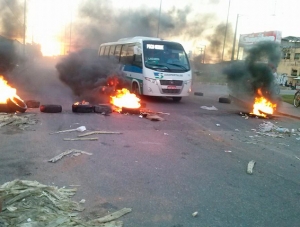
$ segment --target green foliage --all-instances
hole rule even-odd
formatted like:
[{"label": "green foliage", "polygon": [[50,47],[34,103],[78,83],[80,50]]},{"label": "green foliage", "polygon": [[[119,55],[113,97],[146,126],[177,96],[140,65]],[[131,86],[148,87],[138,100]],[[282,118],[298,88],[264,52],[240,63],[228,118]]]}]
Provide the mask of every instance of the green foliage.
[{"label": "green foliage", "polygon": [[284,101],[285,102],[293,105],[293,103],[294,95],[281,95],[282,101]]}]

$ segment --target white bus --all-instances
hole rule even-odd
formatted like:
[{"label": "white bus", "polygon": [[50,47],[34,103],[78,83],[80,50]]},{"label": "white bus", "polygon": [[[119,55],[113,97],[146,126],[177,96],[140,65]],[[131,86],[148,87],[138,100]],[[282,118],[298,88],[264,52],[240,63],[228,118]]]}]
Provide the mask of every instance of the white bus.
[{"label": "white bus", "polygon": [[171,97],[175,102],[179,102],[183,96],[188,96],[191,91],[192,79],[192,74],[190,64],[186,53],[183,47],[180,43],[163,40],[159,38],[146,37],[142,37],[138,37],[126,38],[113,42],[101,44],[99,50],[98,55],[110,58],[115,58],[121,65],[123,71],[131,82],[131,92],[138,94],[150,96],[162,96]]}]

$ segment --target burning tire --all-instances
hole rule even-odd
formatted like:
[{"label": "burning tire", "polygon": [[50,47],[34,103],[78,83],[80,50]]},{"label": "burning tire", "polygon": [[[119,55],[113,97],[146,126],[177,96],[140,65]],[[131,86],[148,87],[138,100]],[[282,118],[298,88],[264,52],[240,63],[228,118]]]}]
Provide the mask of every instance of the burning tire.
[{"label": "burning tire", "polygon": [[12,111],[6,103],[1,103],[0,106],[0,112],[3,113],[11,113],[15,111]]},{"label": "burning tire", "polygon": [[230,104],[231,103],[231,99],[229,98],[224,97],[220,97],[219,100],[220,103],[226,103]]},{"label": "burning tire", "polygon": [[17,111],[23,113],[27,110],[27,106],[25,102],[23,100],[16,96],[13,97],[8,99],[7,102],[7,106],[13,111]]},{"label": "burning tire", "polygon": [[297,91],[294,96],[293,104],[295,108],[296,106],[296,108],[300,106],[300,91]]},{"label": "burning tire", "polygon": [[72,107],[72,112],[79,113],[90,113],[94,112],[94,106],[89,104],[73,104]]},{"label": "burning tire", "polygon": [[62,112],[62,106],[60,105],[55,105],[50,104],[46,105],[41,105],[40,107],[40,111],[46,113],[58,113]]}]

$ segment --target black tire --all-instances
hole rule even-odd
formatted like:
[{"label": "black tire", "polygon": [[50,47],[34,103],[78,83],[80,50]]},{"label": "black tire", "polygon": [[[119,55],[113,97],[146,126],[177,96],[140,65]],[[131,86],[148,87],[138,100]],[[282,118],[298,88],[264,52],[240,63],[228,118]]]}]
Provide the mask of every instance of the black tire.
[{"label": "black tire", "polygon": [[94,112],[94,106],[89,104],[73,104],[72,107],[72,112],[79,113],[90,113]]},{"label": "black tire", "polygon": [[132,90],[131,88],[132,92],[133,93],[137,96],[140,96],[140,90],[138,85],[137,82],[133,82],[132,85]]},{"label": "black tire", "polygon": [[62,106],[60,105],[46,104],[48,105],[40,105],[40,111],[46,113],[58,113],[62,112]]},{"label": "black tire", "polygon": [[8,105],[5,103],[0,103],[0,112],[3,113],[10,113],[14,112],[14,111],[10,109]]},{"label": "black tire", "polygon": [[220,97],[219,100],[220,103],[225,103],[230,104],[231,103],[231,99],[226,97]]},{"label": "black tire", "polygon": [[13,97],[8,99],[7,102],[7,106],[12,110],[16,112],[20,112],[23,113],[27,110],[27,106],[25,102],[23,100],[16,96]]},{"label": "black tire", "polygon": [[183,97],[172,97],[173,101],[176,102],[180,102],[182,98]]},{"label": "black tire", "polygon": [[201,92],[194,92],[194,95],[197,96],[203,96],[203,93]]},{"label": "black tire", "polygon": [[294,96],[293,104],[295,108],[296,106],[296,108],[300,106],[300,91],[297,91]]},{"label": "black tire", "polygon": [[40,106],[40,102],[35,100],[29,100],[25,101],[25,102],[28,108],[39,108]]},{"label": "black tire", "polygon": [[94,106],[94,111],[95,113],[99,113],[103,114],[108,115],[113,112],[111,105],[105,104],[99,104]]}]

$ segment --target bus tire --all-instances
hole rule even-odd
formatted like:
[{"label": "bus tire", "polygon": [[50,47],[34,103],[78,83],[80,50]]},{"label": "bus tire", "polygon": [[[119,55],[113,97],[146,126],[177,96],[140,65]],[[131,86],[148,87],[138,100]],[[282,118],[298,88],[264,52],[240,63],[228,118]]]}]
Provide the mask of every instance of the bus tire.
[{"label": "bus tire", "polygon": [[140,95],[140,90],[137,82],[133,82],[132,85],[132,90],[131,88],[132,92],[133,93],[138,96]]},{"label": "bus tire", "polygon": [[16,111],[23,113],[27,110],[27,106],[25,102],[21,99],[16,96],[12,97],[7,100],[7,105],[11,110]]},{"label": "bus tire", "polygon": [[58,113],[62,112],[62,106],[60,105],[55,105],[50,104],[46,105],[41,105],[40,107],[40,111],[46,113]]},{"label": "bus tire", "polygon": [[183,97],[172,97],[173,101],[176,102],[180,102],[182,98]]}]

